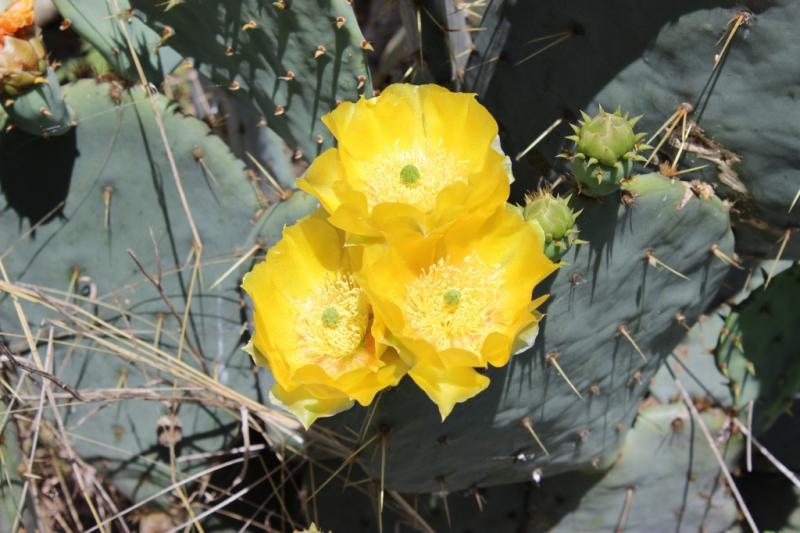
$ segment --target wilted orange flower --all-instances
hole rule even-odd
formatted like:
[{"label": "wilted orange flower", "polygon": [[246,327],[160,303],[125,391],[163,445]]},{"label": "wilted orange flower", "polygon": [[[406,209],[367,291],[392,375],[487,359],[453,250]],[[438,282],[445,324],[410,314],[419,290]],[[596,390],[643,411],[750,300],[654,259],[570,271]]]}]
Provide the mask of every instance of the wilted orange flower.
[{"label": "wilted orange flower", "polygon": [[12,0],[11,4],[2,12],[0,12],[0,38],[7,36],[13,36],[28,30],[34,23],[34,0]]}]

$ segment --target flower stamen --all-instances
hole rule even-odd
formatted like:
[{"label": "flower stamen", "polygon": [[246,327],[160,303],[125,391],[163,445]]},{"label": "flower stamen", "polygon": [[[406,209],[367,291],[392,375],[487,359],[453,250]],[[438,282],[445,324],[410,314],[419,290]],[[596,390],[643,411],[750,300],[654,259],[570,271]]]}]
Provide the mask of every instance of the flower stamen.
[{"label": "flower stamen", "polygon": [[361,190],[365,194],[369,210],[382,203],[402,203],[414,205],[423,211],[430,211],[435,205],[438,194],[447,187],[459,182],[467,182],[467,163],[458,158],[456,154],[434,144],[405,150],[392,147],[361,163]]},{"label": "flower stamen", "polygon": [[488,265],[474,252],[459,261],[452,261],[447,258],[440,259],[406,286],[407,294],[404,307],[407,318],[408,334],[428,341],[438,350],[461,348],[479,354],[487,335],[509,321],[494,295],[503,293],[503,270],[501,265]]},{"label": "flower stamen", "polygon": [[345,366],[356,364],[353,356],[359,353],[367,333],[369,322],[369,306],[364,292],[349,275],[340,273],[333,274],[304,298],[295,302],[298,313],[295,323],[295,331],[297,335],[297,358],[306,362],[317,364],[333,375],[339,372]]}]

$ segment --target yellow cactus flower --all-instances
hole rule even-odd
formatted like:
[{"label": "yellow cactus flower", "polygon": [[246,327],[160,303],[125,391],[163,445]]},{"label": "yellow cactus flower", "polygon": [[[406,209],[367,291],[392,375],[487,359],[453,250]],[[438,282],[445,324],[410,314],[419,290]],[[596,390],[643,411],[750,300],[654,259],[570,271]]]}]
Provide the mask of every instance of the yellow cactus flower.
[{"label": "yellow cactus flower", "polygon": [[0,13],[0,39],[6,36],[13,36],[26,31],[33,26],[35,17],[34,10],[34,6],[35,0],[12,0],[10,4]]},{"label": "yellow cactus flower", "polygon": [[284,230],[282,240],[269,250],[266,259],[245,276],[243,286],[254,305],[254,335],[247,350],[258,365],[269,367],[276,382],[271,392],[274,398],[294,414],[307,428],[319,417],[330,416],[349,408],[356,402],[369,405],[378,391],[397,384],[405,373],[406,366],[393,349],[377,345],[371,332],[372,312],[365,293],[353,279],[352,259],[344,247],[344,235],[326,221],[321,210]]},{"label": "yellow cactus flower", "polygon": [[410,366],[409,375],[437,405],[443,420],[457,403],[467,400],[488,386],[489,379],[474,369],[506,365],[511,355],[532,344],[541,315],[534,310],[544,301],[544,297],[531,301],[533,288],[558,267],[544,255],[542,237],[518,216],[502,208],[488,219],[472,218],[459,221],[440,237],[406,235],[406,239],[417,241],[404,246],[373,244],[364,248],[361,269],[357,276],[360,284],[368,294],[376,315],[375,335],[378,342],[394,347]]},{"label": "yellow cactus flower", "polygon": [[297,184],[301,189],[317,197],[330,215],[332,224],[352,234],[380,238],[392,226],[409,223],[422,226],[427,234],[441,231],[454,221],[466,215],[488,217],[506,201],[511,180],[510,163],[498,148],[496,122],[487,110],[477,102],[474,94],[454,93],[435,85],[394,84],[385,89],[378,97],[343,103],[322,119],[338,141],[338,147],[326,151],[314,161]]}]

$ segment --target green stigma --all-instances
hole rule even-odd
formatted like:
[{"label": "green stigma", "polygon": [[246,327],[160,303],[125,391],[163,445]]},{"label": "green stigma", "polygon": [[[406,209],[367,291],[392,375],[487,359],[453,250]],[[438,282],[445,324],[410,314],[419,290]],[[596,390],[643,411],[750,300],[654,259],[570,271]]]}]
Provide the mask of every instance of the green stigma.
[{"label": "green stigma", "polygon": [[341,318],[341,317],[337,309],[333,307],[328,307],[323,311],[321,316],[322,322],[325,327],[333,327],[337,326]]},{"label": "green stigma", "polygon": [[412,185],[419,181],[421,177],[421,175],[417,167],[413,165],[407,165],[402,168],[400,172],[400,176],[403,182],[407,185]]},{"label": "green stigma", "polygon": [[459,304],[461,299],[461,295],[460,291],[454,288],[450,288],[445,291],[443,295],[443,299],[446,305],[451,306],[455,306]]}]

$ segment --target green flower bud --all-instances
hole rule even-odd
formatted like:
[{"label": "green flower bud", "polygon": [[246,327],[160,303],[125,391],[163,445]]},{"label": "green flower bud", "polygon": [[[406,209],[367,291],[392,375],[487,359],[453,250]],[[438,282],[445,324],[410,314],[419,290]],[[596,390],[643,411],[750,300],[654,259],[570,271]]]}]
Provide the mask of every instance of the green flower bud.
[{"label": "green flower bud", "polygon": [[571,160],[572,173],[580,186],[581,193],[590,196],[600,196],[609,194],[619,189],[620,182],[628,177],[633,170],[634,161],[644,161],[643,157],[636,152],[649,147],[640,142],[645,133],[634,133],[634,126],[640,117],[631,119],[627,114],[623,115],[619,108],[613,113],[608,113],[600,107],[598,112],[593,118],[581,111],[582,119],[577,125],[570,125],[575,133],[566,138],[575,142],[574,153],[563,155]]},{"label": "green flower bud", "polygon": [[507,209],[527,221],[540,237],[545,255],[553,261],[557,261],[578,241],[577,234],[576,220],[581,212],[574,212],[569,206],[570,197],[564,198],[552,195],[549,191],[542,190],[535,194],[527,196],[525,206],[515,206],[508,204]]},{"label": "green flower bud", "polygon": [[629,119],[628,115],[623,116],[619,109],[613,113],[609,113],[600,108],[598,112],[593,118],[582,112],[583,120],[579,122],[579,126],[572,126],[576,134],[576,151],[583,154],[588,159],[594,159],[603,164],[610,166],[614,165],[628,154],[636,152],[636,145],[644,134],[634,132],[634,126],[639,118]]},{"label": "green flower bud", "polygon": [[505,206],[506,210],[511,213],[516,215],[524,219],[524,207],[509,203],[506,203]]},{"label": "green flower bud", "polygon": [[597,197],[613,193],[620,188],[620,182],[630,176],[633,171],[633,161],[625,158],[614,166],[609,166],[598,163],[589,163],[585,158],[572,158],[571,164],[571,168],[573,175],[581,188],[581,193],[588,196]]},{"label": "green flower bud", "polygon": [[568,204],[569,198],[556,197],[545,191],[541,191],[536,194],[527,197],[523,213],[524,218],[529,221],[534,220],[540,225],[548,240],[558,240],[564,238],[575,225],[577,217]]}]

